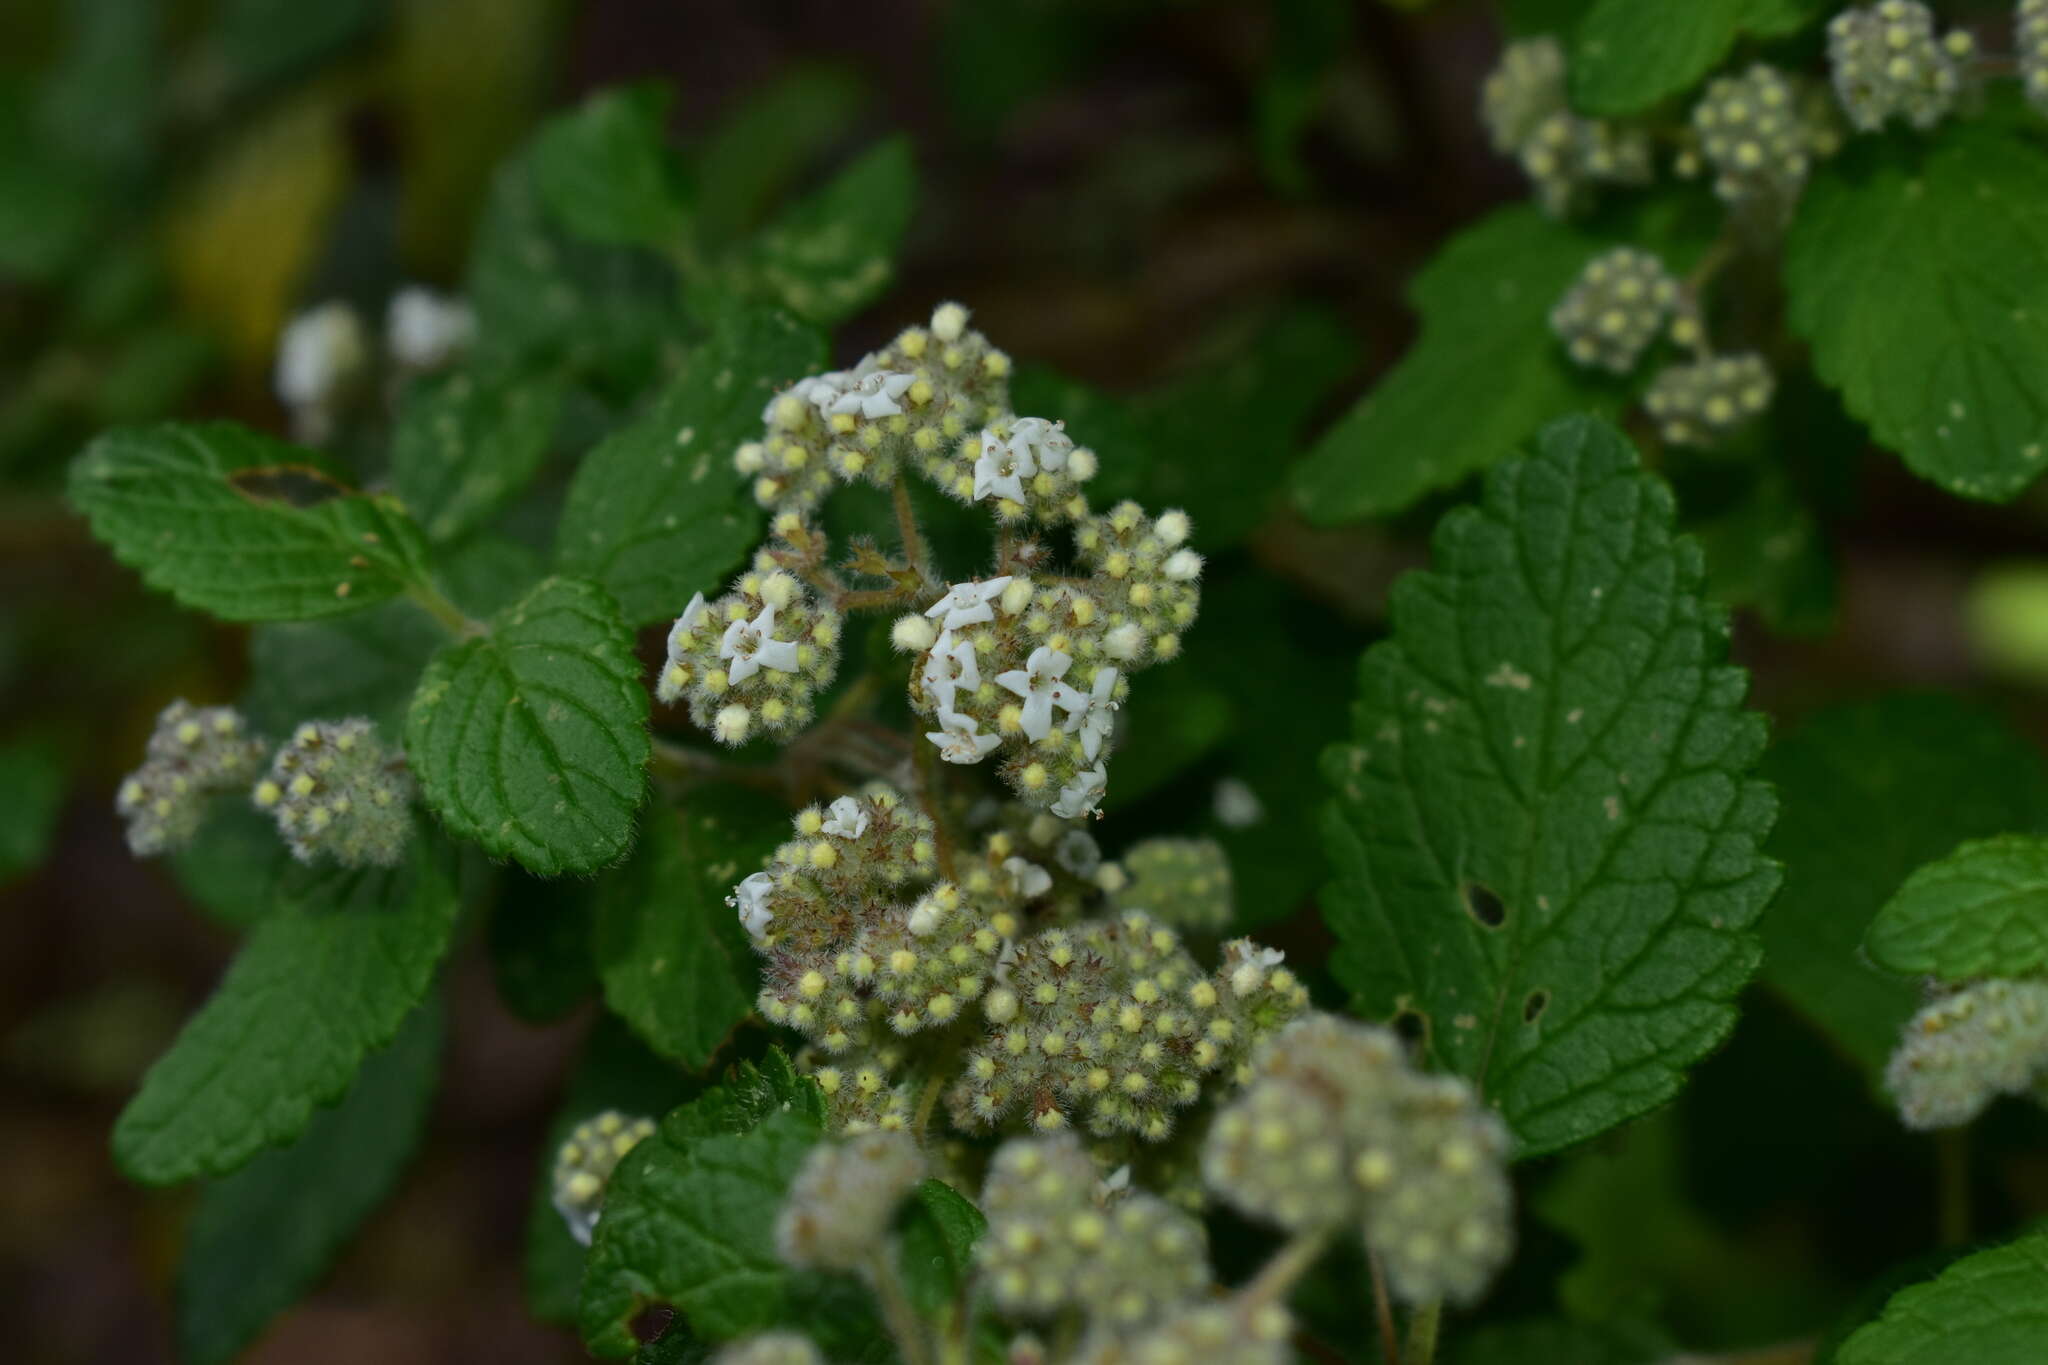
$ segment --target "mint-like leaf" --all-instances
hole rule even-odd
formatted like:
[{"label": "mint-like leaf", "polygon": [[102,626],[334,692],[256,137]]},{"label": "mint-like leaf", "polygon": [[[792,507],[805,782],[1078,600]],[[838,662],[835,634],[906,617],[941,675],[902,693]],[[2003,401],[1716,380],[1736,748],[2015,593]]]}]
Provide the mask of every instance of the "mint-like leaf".
[{"label": "mint-like leaf", "polygon": [[318,454],[231,423],[175,424],[115,430],[98,438],[72,463],[69,497],[120,561],[138,569],[150,586],[171,593],[179,602],[229,621],[306,620],[355,611],[393,597],[422,576],[424,548],[418,529],[391,499],[361,495],[343,485]]},{"label": "mint-like leaf", "polygon": [[395,738],[401,733],[411,696],[428,661],[447,640],[446,631],[414,603],[399,600],[346,619],[268,624],[254,628],[249,635],[249,681],[242,705],[258,731],[282,736],[307,717],[367,716]]},{"label": "mint-like leaf", "polygon": [[535,140],[532,161],[536,184],[549,210],[575,234],[595,242],[667,248],[676,245],[690,225],[687,198],[664,145],[663,128],[670,92],[657,84],[599,91],[576,109],[548,121]]},{"label": "mint-like leaf", "polygon": [[1994,501],[2009,500],[2048,467],[2048,161],[2033,138],[1993,120],[1960,123],[1931,141],[1866,140],[1815,173],[1787,240],[1785,266],[1789,323],[1812,344],[1814,368],[1882,444],[1900,453],[1914,472],[1959,495]]},{"label": "mint-like leaf", "polygon": [[824,325],[836,324],[879,296],[894,276],[894,257],[909,222],[916,199],[916,172],[908,137],[894,136],[872,148],[826,185],[772,222],[757,238],[742,268],[769,295],[803,319]]},{"label": "mint-like leaf", "polygon": [[177,1332],[181,1358],[193,1365],[228,1365],[271,1319],[310,1289],[395,1186],[421,1136],[433,1098],[444,1029],[440,1008],[431,998],[415,1011],[388,1050],[368,1058],[342,1104],[317,1116],[293,1145],[262,1154],[232,1175],[206,1186],[190,1225],[178,1279]]},{"label": "mint-like leaf", "polygon": [[1692,0],[1680,5],[1646,5],[1637,0],[1596,0],[1575,26],[1568,65],[1572,104],[1588,115],[1619,116],[1638,113],[1691,87],[1724,60],[1740,36],[1776,37],[1793,32],[1821,16],[1828,0]]},{"label": "mint-like leaf", "polygon": [[532,480],[548,451],[563,394],[558,378],[526,372],[481,373],[461,371],[417,381],[406,393],[397,416],[391,454],[393,476],[400,497],[433,542],[453,541],[483,524]]},{"label": "mint-like leaf", "polygon": [[408,756],[428,802],[450,830],[499,856],[512,856],[540,876],[595,869],[619,856],[631,837],[633,817],[645,794],[648,702],[631,636],[607,594],[593,583],[552,577],[492,618],[487,634],[446,648],[431,661],[412,700],[406,734]]},{"label": "mint-like leaf", "polygon": [[595,580],[617,599],[628,622],[637,625],[677,614],[695,591],[709,592],[759,538],[760,513],[730,465],[736,447],[760,432],[762,406],[777,389],[823,364],[825,346],[817,331],[771,309],[744,309],[722,319],[710,343],[694,352],[641,415],[597,445],[581,463],[570,487],[557,538],[556,559],[562,571]]},{"label": "mint-like leaf", "polygon": [[413,837],[407,862],[389,870],[291,864],[273,892],[274,908],[256,926],[211,998],[187,1023],[115,1123],[114,1154],[126,1173],[146,1184],[165,1184],[233,1171],[265,1148],[288,1142],[305,1130],[319,1107],[334,1103],[350,1086],[366,1054],[388,1043],[426,992],[447,946],[458,907],[452,860],[445,845],[422,831]]},{"label": "mint-like leaf", "polygon": [[2048,1230],[2036,1229],[2005,1245],[1964,1257],[1927,1283],[1902,1290],[1889,1300],[1882,1315],[1847,1338],[1835,1358],[1840,1365],[2033,1365],[2048,1355]]},{"label": "mint-like leaf", "polygon": [[1964,844],[1948,855],[1916,870],[1880,910],[1865,940],[1866,948],[1877,965],[1898,973],[1958,982],[1988,976],[2027,977],[2048,968],[2048,839],[2034,835],[2011,834]]},{"label": "mint-like leaf", "polygon": [[972,1272],[972,1246],[987,1230],[987,1219],[971,1201],[943,1181],[928,1178],[919,1185],[903,1217],[899,1262],[906,1291],[917,1309],[928,1317],[936,1314],[953,1302]]},{"label": "mint-like leaf", "polygon": [[706,1066],[730,1033],[752,1010],[758,983],[758,961],[727,900],[739,879],[758,869],[788,831],[788,813],[777,803],[743,789],[701,791],[682,812],[650,809],[633,860],[601,884],[595,898],[595,954],[607,1004],[659,1053],[694,1069]]},{"label": "mint-like leaf", "polygon": [[1447,514],[1434,537],[1435,570],[1403,578],[1393,593],[1393,637],[1364,655],[1351,742],[1325,754],[1325,775],[1339,790],[1323,821],[1336,877],[1323,905],[1341,944],[1332,966],[1368,1016],[1419,1015],[1435,1062],[1474,1081],[1514,1128],[1527,1155],[1559,1149],[1652,1108],[1679,1089],[1685,1069],[1725,1037],[1760,950],[1752,925],[1778,883],[1777,868],[1758,851],[1776,806],[1770,788],[1747,774],[1765,744],[1763,718],[1741,708],[1746,675],[1726,665],[1727,623],[1703,599],[1700,549],[1673,532],[1673,498],[1611,426],[1579,417],[1547,428],[1534,455],[1502,466],[1488,478],[1483,503]]}]

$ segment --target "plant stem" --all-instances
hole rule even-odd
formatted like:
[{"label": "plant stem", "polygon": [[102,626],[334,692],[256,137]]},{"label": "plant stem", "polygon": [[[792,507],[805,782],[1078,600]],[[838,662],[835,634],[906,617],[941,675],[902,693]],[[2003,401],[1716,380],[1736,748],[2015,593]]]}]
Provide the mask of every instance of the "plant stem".
[{"label": "plant stem", "polygon": [[954,878],[953,846],[940,801],[941,784],[938,769],[939,758],[937,749],[928,743],[914,745],[914,767],[918,781],[920,801],[933,823],[936,855],[941,876],[949,880]]},{"label": "plant stem", "polygon": [[431,584],[422,579],[413,581],[408,589],[408,596],[431,616],[456,639],[463,640],[487,633],[485,625],[468,616]]},{"label": "plant stem", "polygon": [[1404,1365],[1432,1365],[1437,1349],[1443,1305],[1440,1300],[1427,1304],[1416,1310],[1410,1321],[1407,1353]]},{"label": "plant stem", "polygon": [[936,591],[938,586],[934,577],[929,547],[919,526],[911,500],[907,480],[899,473],[892,484],[892,501],[902,548],[908,564],[916,571],[926,591]]},{"label": "plant stem", "polygon": [[1368,1261],[1382,1365],[1400,1365],[1401,1355],[1398,1336],[1382,1260],[1377,1252],[1368,1252]]},{"label": "plant stem", "polygon": [[1970,1238],[1971,1218],[1970,1164],[1967,1126],[1939,1131],[1936,1137],[1939,1241],[1947,1247],[1966,1244]]},{"label": "plant stem", "polygon": [[926,1365],[930,1358],[922,1324],[906,1295],[893,1260],[894,1243],[886,1241],[869,1259],[869,1277],[888,1329],[896,1341],[904,1365]]},{"label": "plant stem", "polygon": [[1284,1299],[1294,1284],[1318,1259],[1328,1241],[1328,1230],[1315,1230],[1298,1234],[1283,1246],[1240,1293],[1241,1304],[1247,1311],[1267,1303]]},{"label": "plant stem", "polygon": [[927,1080],[920,1097],[912,1128],[913,1137],[920,1147],[924,1146],[925,1135],[942,1089],[943,1075],[935,1071]]}]

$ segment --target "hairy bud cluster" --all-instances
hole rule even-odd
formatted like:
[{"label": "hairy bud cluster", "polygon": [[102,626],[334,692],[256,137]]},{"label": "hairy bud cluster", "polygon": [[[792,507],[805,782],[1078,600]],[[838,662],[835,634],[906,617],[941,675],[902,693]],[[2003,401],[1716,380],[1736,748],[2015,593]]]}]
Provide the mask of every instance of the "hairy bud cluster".
[{"label": "hairy bud cluster", "polygon": [[1533,183],[1539,201],[1552,215],[1563,215],[1585,199],[1590,188],[1605,183],[1636,185],[1648,183],[1653,173],[1650,136],[1643,130],[1606,121],[1584,119],[1571,113],[1566,99],[1564,50],[1554,37],[1541,37],[1510,44],[1482,89],[1482,115],[1495,151],[1515,158]]},{"label": "hairy bud cluster", "polygon": [[1692,111],[1691,122],[1700,154],[1715,173],[1714,192],[1730,205],[1755,209],[1773,221],[1785,218],[1798,198],[1815,162],[1839,151],[1842,138],[1831,107],[1819,85],[1760,62],[1741,74],[1720,77],[1711,82]]},{"label": "hairy bud cluster", "polygon": [[1888,1064],[1886,1078],[1907,1127],[1921,1130],[1954,1127],[1970,1122],[1999,1095],[2027,1092],[2048,1062],[2048,982],[1989,980],[1950,993],[1924,1007],[1906,1026],[1903,1039]]},{"label": "hairy bud cluster", "polygon": [[270,814],[295,857],[309,862],[324,854],[348,866],[391,865],[400,860],[411,832],[410,803],[414,788],[402,755],[379,742],[374,723],[362,718],[301,723],[288,743],[277,751],[268,774],[255,785],[251,797],[258,808]]},{"label": "hairy bud cluster", "polygon": [[1071,1134],[1054,1138],[1014,1139],[999,1148],[984,1183],[981,1202],[989,1225],[974,1251],[992,1300],[1004,1314],[1041,1318],[1074,1307],[1105,1329],[1126,1330],[1145,1324],[1203,1291],[1209,1281],[1205,1235],[1198,1220],[1146,1192],[1105,1190],[1090,1159]]},{"label": "hairy bud cluster", "polygon": [[885,1243],[895,1211],[926,1174],[926,1163],[915,1142],[902,1132],[874,1132],[837,1142],[827,1141],[813,1147],[791,1186],[775,1227],[779,1258],[792,1267],[853,1271],[864,1269]]},{"label": "hairy bud cluster", "polygon": [[1127,1337],[1097,1332],[1084,1341],[1073,1359],[1073,1365],[1287,1365],[1297,1358],[1290,1343],[1294,1322],[1283,1304],[1241,1295],[1219,1303],[1185,1304],[1149,1330]]},{"label": "hairy bud cluster", "polygon": [[1933,13],[1919,0],[1883,0],[1875,5],[1842,11],[1828,25],[1828,48],[1834,88],[1851,124],[1861,131],[1876,131],[1895,116],[1924,131],[1948,115],[1965,82],[1959,64],[1975,56],[1974,39],[1961,29],[1937,40]]},{"label": "hairy bud cluster", "polygon": [[1762,356],[1752,352],[1708,357],[1692,363],[1673,364],[1658,373],[1643,396],[1643,407],[1657,423],[1663,439],[1670,444],[1705,447],[1717,444],[1736,429],[1763,413],[1769,406],[1774,388],[1774,376]]},{"label": "hairy bud cluster", "polygon": [[652,1119],[606,1110],[580,1123],[559,1149],[552,1174],[552,1202],[576,1240],[587,1247],[591,1242],[611,1175],[621,1160],[656,1130]]},{"label": "hairy bud cluster", "polygon": [[1410,1303],[1474,1300],[1509,1254],[1511,1237],[1511,1189],[1504,1169],[1511,1142],[1505,1126],[1461,1080],[1412,1071],[1395,1033],[1314,1013],[1274,1038],[1254,1063],[1254,1076],[1241,1095],[1218,1113],[1205,1139],[1201,1158],[1206,1183],[1246,1213],[1296,1231],[1359,1222],[1368,1245],[1384,1260],[1393,1289]]},{"label": "hairy bud cluster", "polygon": [[2027,98],[2038,111],[2048,115],[2048,0],[2019,0],[2014,21],[2014,37],[2018,69]]},{"label": "hairy bud cluster", "polygon": [[1657,255],[1625,245],[1611,250],[1591,260],[1551,312],[1550,323],[1575,363],[1621,373],[1632,371],[1680,302],[1679,286]]},{"label": "hairy bud cluster", "polygon": [[1240,939],[1226,946],[1223,962],[1214,973],[1203,973],[1172,930],[1140,910],[1127,910],[1115,919],[1046,930],[1018,944],[1003,981],[982,1003],[989,1030],[947,1098],[955,1123],[964,1128],[985,1129],[1016,1113],[1040,1131],[1056,1131],[1078,1122],[1097,1135],[1128,1133],[1152,1142],[1169,1136],[1176,1111],[1200,1099],[1203,1076],[1235,1076],[1250,1048],[1306,1008],[1307,992],[1274,951]]},{"label": "hairy bud cluster", "polygon": [[793,576],[779,570],[753,570],[739,577],[728,594],[710,603],[696,593],[670,629],[665,663],[657,685],[657,699],[668,704],[687,698],[692,720],[726,745],[739,745],[759,731],[780,735],[792,734],[812,721],[816,693],[836,675],[843,622],[837,611],[817,601]]},{"label": "hairy bud cluster", "polygon": [[212,796],[247,784],[261,765],[266,741],[248,734],[245,719],[231,707],[198,708],[181,698],[169,703],[159,715],[146,748],[145,763],[124,779],[117,790],[116,811],[127,823],[127,842],[138,858],[173,851],[190,843],[202,824]]},{"label": "hairy bud cluster", "polygon": [[[807,511],[817,506],[837,481],[890,484],[906,460],[961,501],[974,501],[972,468],[982,443],[965,439],[991,421],[1008,420],[1010,360],[981,334],[968,328],[966,309],[950,302],[936,308],[929,328],[907,328],[890,345],[866,357],[854,369],[805,378],[773,397],[763,412],[764,438],[741,446],[734,458],[735,468],[754,479],[754,496],[763,507]],[[1092,458],[1073,471],[1075,479],[1093,472]]]},{"label": "hairy bud cluster", "polygon": [[1233,911],[1232,877],[1227,855],[1220,845],[1211,840],[1159,838],[1140,842],[1127,850],[1119,862],[1118,884],[1109,899],[1117,909],[1144,909],[1166,926],[1194,932],[1218,932],[1229,925]]},{"label": "hairy bud cluster", "polygon": [[774,1331],[745,1338],[727,1345],[711,1358],[714,1365],[825,1365],[825,1359],[808,1337],[792,1331]]}]

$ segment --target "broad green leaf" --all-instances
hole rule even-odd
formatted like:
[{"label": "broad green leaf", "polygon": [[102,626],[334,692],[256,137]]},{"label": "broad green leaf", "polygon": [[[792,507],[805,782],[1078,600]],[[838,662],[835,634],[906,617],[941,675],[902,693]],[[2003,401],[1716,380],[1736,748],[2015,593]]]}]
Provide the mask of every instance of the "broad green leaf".
[{"label": "broad green leaf", "polygon": [[1574,27],[1568,66],[1572,103],[1588,115],[1619,116],[1637,113],[1690,88],[1722,63],[1740,36],[1776,37],[1791,32],[1822,15],[1829,0],[1692,0],[1676,5],[1643,4],[1638,0],[1596,0]]},{"label": "broad green leaf", "polygon": [[581,106],[548,122],[536,137],[532,156],[535,182],[546,205],[571,231],[594,242],[666,248],[677,246],[689,227],[688,200],[664,144],[663,129],[670,91],[659,84],[604,90],[586,99]]},{"label": "broad green leaf", "polygon": [[649,1304],[670,1303],[699,1337],[721,1342],[780,1322],[794,1277],[774,1253],[773,1227],[788,1184],[824,1129],[823,1097],[778,1051],[756,1066],[743,1062],[732,1079],[666,1117],[656,1135],[631,1152],[612,1176],[585,1270],[578,1311],[580,1331],[589,1347],[600,1356],[621,1357],[634,1351],[631,1321]]},{"label": "broad green leaf", "polygon": [[293,0],[226,0],[213,8],[217,16],[208,40],[209,56],[221,64],[233,90],[242,91],[265,85],[303,69],[359,39],[376,27],[382,7],[378,0],[332,0],[311,8]]},{"label": "broad green leaf", "polygon": [[306,718],[367,717],[382,727],[388,740],[401,736],[408,704],[424,667],[448,635],[422,610],[410,602],[393,602],[353,617],[326,621],[269,624],[251,630],[249,640],[249,684],[242,703],[256,729],[281,737]]},{"label": "broad green leaf", "polygon": [[1392,594],[1393,637],[1363,656],[1351,742],[1325,754],[1324,773],[1338,790],[1323,823],[1336,878],[1324,897],[1325,916],[1341,942],[1332,967],[1367,1016],[1419,1015],[1435,1062],[1479,1084],[1531,1155],[1556,1150],[1657,1106],[1680,1088],[1685,1068],[1723,1040],[1760,951],[1752,926],[1778,883],[1778,870],[1757,848],[1774,819],[1774,795],[1748,771],[1764,747],[1764,720],[1741,708],[1746,675],[1726,665],[1727,623],[1703,599],[1700,549],[1673,532],[1673,499],[1616,430],[1594,419],[1572,418],[1545,429],[1534,455],[1502,466],[1487,479],[1483,503],[1447,514],[1433,540],[1434,570],[1405,577]]},{"label": "broad green leaf", "polygon": [[316,453],[230,423],[204,423],[115,430],[93,441],[72,465],[69,498],[119,560],[141,571],[145,581],[189,606],[228,620],[259,621],[309,619],[356,611],[393,597],[422,576],[423,547],[419,531],[392,499],[357,494],[337,482]]},{"label": "broad green leaf", "polygon": [[2048,969],[2048,839],[2038,835],[2011,834],[1963,844],[1947,856],[1917,868],[1875,917],[1864,943],[1874,963],[1892,972],[1956,982],[1989,976],[2023,977]]},{"label": "broad green leaf", "polygon": [[914,1306],[926,1317],[934,1316],[956,1299],[972,1270],[972,1246],[987,1230],[987,1220],[973,1203],[942,1180],[926,1179],[918,1187],[903,1216],[899,1261],[904,1285]]},{"label": "broad green leaf", "polygon": [[595,954],[606,1003],[657,1052],[694,1070],[706,1066],[735,1028],[753,1011],[760,964],[727,901],[737,881],[759,868],[788,831],[788,812],[778,803],[743,789],[708,789],[694,795],[680,813],[653,806],[642,826],[640,844],[628,865],[601,883],[595,898]]},{"label": "broad green leaf", "polygon": [[909,138],[897,135],[872,148],[821,189],[794,205],[757,236],[742,269],[770,295],[801,318],[823,325],[838,323],[878,297],[894,276],[893,258],[911,219],[916,197],[916,173]]},{"label": "broad green leaf", "polygon": [[444,1029],[440,1006],[431,997],[414,1012],[388,1049],[368,1058],[341,1105],[318,1115],[294,1144],[264,1153],[236,1172],[205,1187],[189,1228],[177,1283],[177,1335],[181,1359],[191,1365],[226,1365],[257,1337],[270,1320],[310,1290],[398,1182],[422,1135],[434,1094]]},{"label": "broad green leaf", "polygon": [[2035,1365],[2048,1356],[2048,1230],[2038,1228],[2005,1245],[1964,1257],[1928,1283],[1908,1288],[1893,1296],[1880,1319],[1858,1330],[1842,1346],[1835,1358],[1840,1365]]},{"label": "broad green leaf", "polygon": [[0,747],[0,791],[5,793],[4,804],[0,804],[0,884],[13,879],[40,864],[47,850],[66,794],[66,777],[61,757],[48,745],[32,740],[19,740]]},{"label": "broad green leaf", "polygon": [[721,115],[696,161],[696,178],[700,193],[697,209],[700,233],[708,247],[718,248],[757,226],[770,205],[816,155],[840,140],[871,98],[865,82],[852,71],[835,66],[798,64]]},{"label": "broad green leaf", "polygon": [[288,1142],[304,1131],[318,1108],[332,1104],[348,1089],[366,1055],[388,1043],[426,992],[448,944],[458,906],[451,859],[445,846],[423,830],[415,833],[407,861],[389,870],[292,865],[273,893],[274,909],[257,924],[209,1001],[189,1020],[118,1119],[113,1136],[114,1154],[126,1173],[146,1184],[166,1184],[233,1171],[265,1148]]},{"label": "broad green leaf", "polygon": [[626,848],[645,789],[648,702],[631,635],[604,589],[574,578],[548,578],[522,600],[493,617],[486,634],[443,649],[430,663],[412,700],[406,731],[406,750],[427,801],[451,831],[542,876],[593,870],[615,859]]},{"label": "broad green leaf", "polygon": [[562,394],[558,379],[519,371],[485,374],[464,370],[420,380],[404,394],[392,437],[392,473],[400,497],[432,542],[455,540],[484,523],[530,482],[548,453]]},{"label": "broad green leaf", "polygon": [[1766,465],[1752,484],[1737,500],[1689,527],[1706,554],[1710,595],[1727,606],[1753,608],[1770,629],[1786,634],[1821,635],[1832,626],[1836,602],[1836,573],[1829,545],[1809,510],[1800,502],[1781,470]]},{"label": "broad green leaf", "polygon": [[280,879],[287,876],[292,865],[290,852],[279,835],[274,821],[244,800],[217,801],[193,842],[170,857],[171,871],[181,890],[213,918],[235,929],[246,930],[272,911]]},{"label": "broad green leaf", "polygon": [[1960,122],[1936,139],[1867,139],[1817,171],[1802,200],[1786,244],[1785,275],[1790,326],[1811,343],[1815,372],[1841,393],[1847,409],[1920,475],[1961,496],[2004,502],[2036,479],[2048,463],[2048,156],[2037,139],[1990,120]]},{"label": "broad green leaf", "polygon": [[758,539],[761,515],[730,464],[733,451],[760,431],[760,409],[775,391],[823,364],[824,346],[816,331],[770,309],[745,309],[723,319],[711,341],[692,354],[641,415],[602,442],[584,458],[571,484],[555,547],[560,570],[592,579],[617,598],[628,622],[637,625],[677,614],[695,590],[710,591]]},{"label": "broad green leaf", "polygon": [[1761,923],[1766,955],[1761,977],[1877,1077],[1921,997],[1917,985],[1871,968],[1860,948],[1873,916],[1914,869],[1953,850],[1960,841],[2015,831],[2048,832],[2048,777],[2036,748],[1993,714],[1949,696],[1893,695],[1818,712],[1773,745],[1761,768],[1780,794],[1781,814],[1767,850],[1785,864],[1785,885]]},{"label": "broad green leaf", "polygon": [[613,883],[613,876],[593,884],[571,879],[546,880],[511,871],[503,880],[502,890],[488,923],[488,940],[499,998],[510,1012],[525,1022],[538,1025],[559,1020],[596,993],[597,982],[591,946],[594,892]]}]

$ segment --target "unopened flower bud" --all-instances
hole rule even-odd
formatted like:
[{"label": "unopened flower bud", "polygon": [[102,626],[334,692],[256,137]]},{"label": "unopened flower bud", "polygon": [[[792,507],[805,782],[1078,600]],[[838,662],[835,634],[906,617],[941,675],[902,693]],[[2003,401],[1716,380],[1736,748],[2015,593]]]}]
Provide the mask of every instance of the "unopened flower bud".
[{"label": "unopened flower bud", "polygon": [[183,847],[197,834],[213,795],[246,785],[261,763],[266,741],[250,735],[240,713],[230,708],[198,708],[179,698],[161,712],[147,746],[145,763],[126,777],[117,789],[116,810],[126,821],[129,847],[136,856],[149,856]]},{"label": "unopened flower bud", "polygon": [[589,1246],[612,1174],[620,1161],[637,1145],[655,1132],[655,1124],[650,1118],[629,1116],[608,1109],[579,1124],[558,1151],[552,1178],[552,1200],[575,1240]]}]

